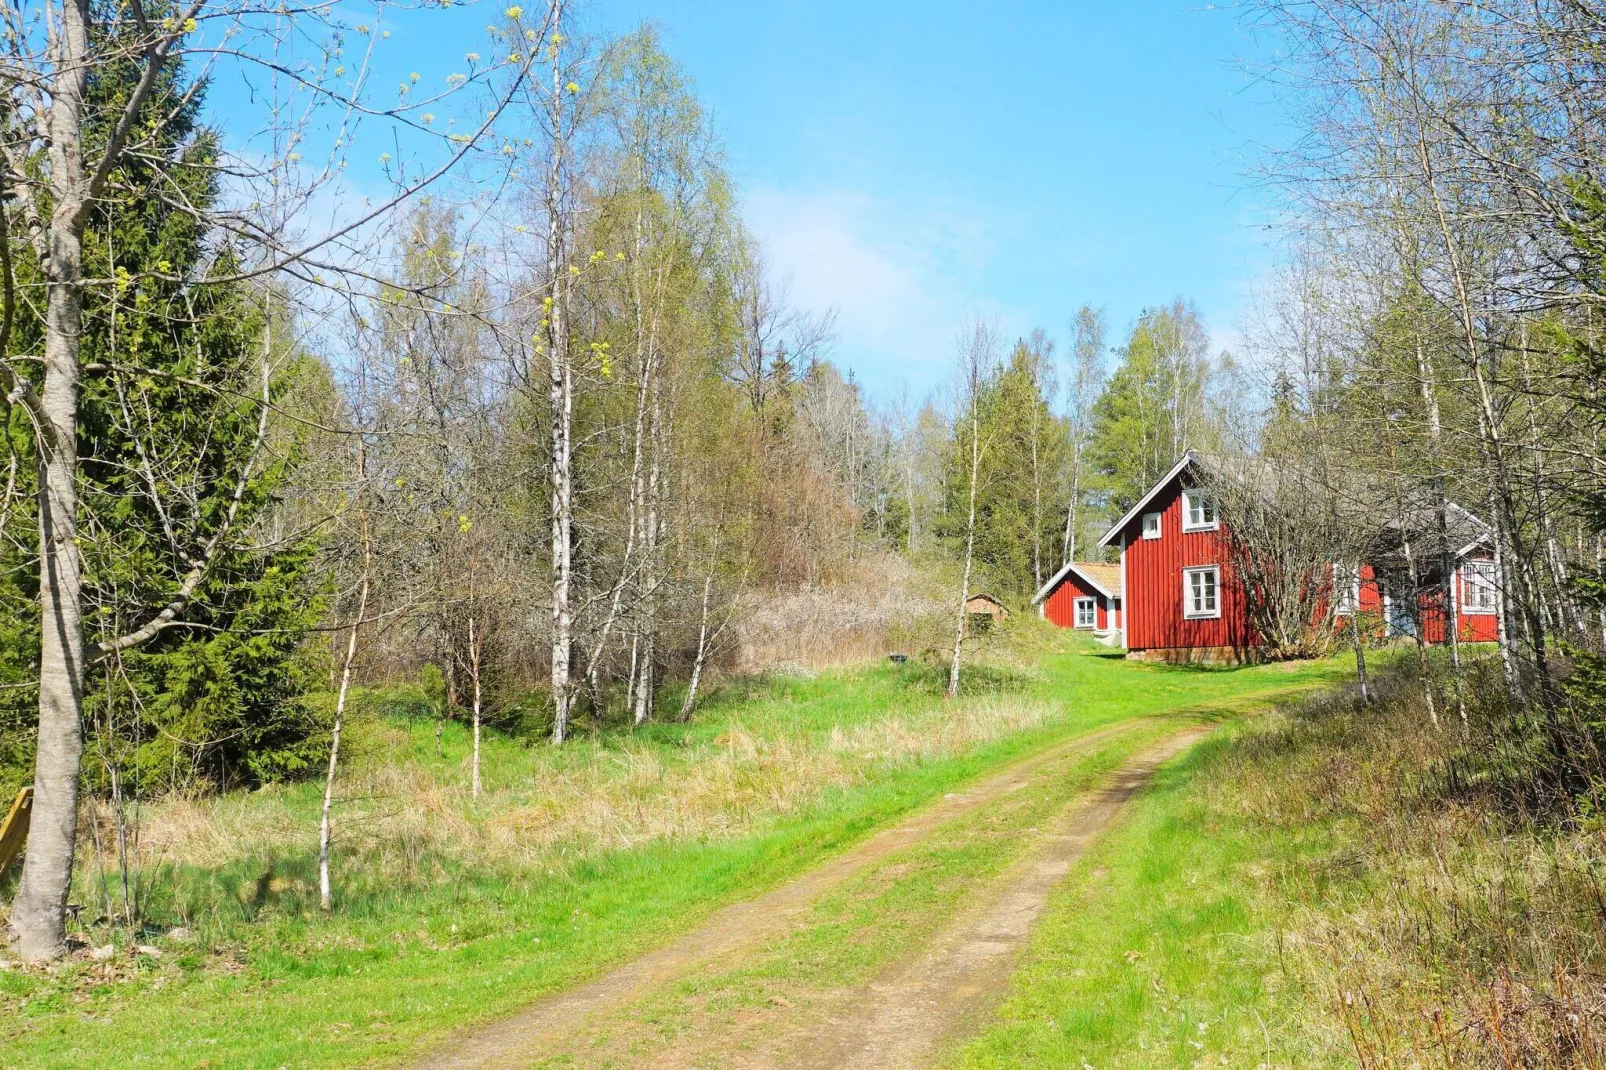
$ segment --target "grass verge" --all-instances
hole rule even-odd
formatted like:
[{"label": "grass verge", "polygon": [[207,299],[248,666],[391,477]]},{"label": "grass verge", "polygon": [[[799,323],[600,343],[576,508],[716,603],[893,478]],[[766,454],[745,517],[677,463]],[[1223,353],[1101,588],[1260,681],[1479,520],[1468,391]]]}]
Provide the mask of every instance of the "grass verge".
[{"label": "grass verge", "polygon": [[1232,727],[1161,772],[1124,823],[1079,865],[1055,896],[995,1021],[980,1035],[946,1054],[949,1067],[1302,1067],[1593,1067],[1606,1065],[1606,855],[1599,812],[1576,796],[1545,789],[1544,718],[1504,708],[1496,664],[1474,664],[1465,689],[1467,720],[1429,721],[1417,683],[1403,672],[1381,680],[1382,702],[1362,710],[1337,697]]},{"label": "grass verge", "polygon": [[1317,1067],[1343,1064],[1340,1054],[1288,1024],[1303,1013],[1300,994],[1286,990],[1279,969],[1277,934],[1286,927],[1287,909],[1262,887],[1268,867],[1320,858],[1319,836],[1314,829],[1270,830],[1217,812],[1201,785],[1241,740],[1242,727],[1227,728],[1158,773],[1127,819],[1082,860],[1054,896],[992,1027],[953,1054],[946,1065],[965,1068],[1083,1068],[1231,1066]]}]

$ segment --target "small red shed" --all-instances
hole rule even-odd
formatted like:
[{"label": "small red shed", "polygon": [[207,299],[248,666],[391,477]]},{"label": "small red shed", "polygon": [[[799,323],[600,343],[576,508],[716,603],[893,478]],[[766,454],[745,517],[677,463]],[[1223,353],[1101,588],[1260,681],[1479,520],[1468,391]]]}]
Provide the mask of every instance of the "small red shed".
[{"label": "small red shed", "polygon": [[1123,592],[1120,565],[1092,562],[1069,562],[1044,584],[1033,599],[1042,617],[1061,627],[1088,630],[1100,636],[1120,631],[1123,608]]}]

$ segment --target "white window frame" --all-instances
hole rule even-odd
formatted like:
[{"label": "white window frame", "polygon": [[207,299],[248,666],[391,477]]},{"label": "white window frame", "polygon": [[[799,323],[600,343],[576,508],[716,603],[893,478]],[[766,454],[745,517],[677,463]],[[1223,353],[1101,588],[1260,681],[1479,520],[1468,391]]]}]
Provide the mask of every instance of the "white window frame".
[{"label": "white window frame", "polygon": [[1334,596],[1334,617],[1346,617],[1354,615],[1359,612],[1360,593],[1360,566],[1335,562],[1331,567]]},{"label": "white window frame", "polygon": [[1142,515],[1142,538],[1147,540],[1160,539],[1162,535],[1163,519],[1163,514],[1159,512],[1149,512]]},{"label": "white window frame", "polygon": [[[1187,532],[1218,530],[1219,526],[1219,505],[1214,496],[1207,490],[1200,487],[1183,490],[1182,499],[1182,531]],[[1194,522],[1192,516],[1196,504],[1199,508],[1201,516],[1208,512],[1210,519],[1206,521]]]},{"label": "white window frame", "polygon": [[[1217,619],[1221,617],[1221,607],[1222,595],[1219,565],[1184,568],[1182,572],[1182,595],[1184,615],[1185,619]],[[1194,605],[1192,577],[1210,575],[1210,585],[1213,596],[1213,606],[1204,610],[1195,610]]]},{"label": "white window frame", "polygon": [[[1073,607],[1074,628],[1079,629],[1096,629],[1097,611],[1096,599],[1092,597],[1079,597],[1074,600]],[[1084,624],[1082,618],[1082,610],[1085,605],[1088,610],[1088,621]]]},{"label": "white window frame", "polygon": [[[1491,560],[1481,559],[1469,559],[1462,562],[1460,582],[1460,613],[1464,615],[1492,615],[1497,612],[1495,563]],[[1482,596],[1475,601],[1467,596],[1476,592]]]}]

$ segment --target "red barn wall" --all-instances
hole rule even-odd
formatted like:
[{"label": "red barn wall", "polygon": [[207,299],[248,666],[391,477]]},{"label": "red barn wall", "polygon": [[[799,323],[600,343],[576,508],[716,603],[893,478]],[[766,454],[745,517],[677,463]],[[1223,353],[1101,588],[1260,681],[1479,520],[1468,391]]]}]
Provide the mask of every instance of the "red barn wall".
[{"label": "red barn wall", "polygon": [[[1128,650],[1209,647],[1246,647],[1254,645],[1243,594],[1232,578],[1228,551],[1221,531],[1182,532],[1182,488],[1180,478],[1161,491],[1125,529],[1124,570],[1125,610],[1128,615],[1126,641]],[[1218,594],[1221,614],[1218,618],[1191,619],[1184,616],[1182,575],[1185,568],[1212,565],[1220,567]],[[1142,538],[1142,513],[1161,511],[1161,538],[1146,540]]]}]

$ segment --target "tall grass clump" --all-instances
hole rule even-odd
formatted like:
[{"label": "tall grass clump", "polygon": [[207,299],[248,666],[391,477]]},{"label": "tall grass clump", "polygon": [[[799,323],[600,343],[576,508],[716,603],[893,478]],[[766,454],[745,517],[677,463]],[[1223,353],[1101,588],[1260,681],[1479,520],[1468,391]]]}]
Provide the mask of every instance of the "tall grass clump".
[{"label": "tall grass clump", "polygon": [[[363,696],[350,725],[352,761],[340,783],[338,854],[344,909],[431,895],[467,882],[516,885],[566,872],[578,861],[647,845],[705,844],[754,836],[777,821],[817,809],[828,796],[920,766],[952,759],[1004,738],[1065,718],[1065,707],[1032,691],[1033,677],[1006,667],[977,666],[959,702],[941,702],[941,674],[930,665],[864,669],[715,690],[700,718],[691,725],[650,725],[638,730],[597,728],[558,750],[492,731],[486,738],[481,798],[470,796],[467,729],[450,722],[438,738],[428,712],[406,688]],[[293,782],[228,794],[176,794],[145,804],[128,857],[141,919],[153,931],[181,925],[204,946],[237,941],[275,917],[297,918],[309,910],[319,785]],[[77,888],[83,920],[98,930],[126,914],[113,850],[117,835],[109,808],[86,807],[87,842],[104,846],[84,853]]]},{"label": "tall grass clump", "polygon": [[1375,703],[1362,706],[1343,694],[1319,697],[1249,733],[1223,760],[1227,767],[1206,782],[1215,807],[1285,830],[1326,837],[1314,866],[1307,857],[1286,856],[1273,877],[1291,910],[1279,951],[1283,969],[1307,992],[1308,1025],[1333,1031],[1361,1067],[1595,1067],[1606,1065],[1606,816],[1601,803],[1606,777],[1587,704],[1560,690],[1528,709],[1508,705],[1495,660],[1471,663],[1465,689],[1467,715],[1435,728],[1425,712],[1420,685],[1404,673],[1383,677]]}]

